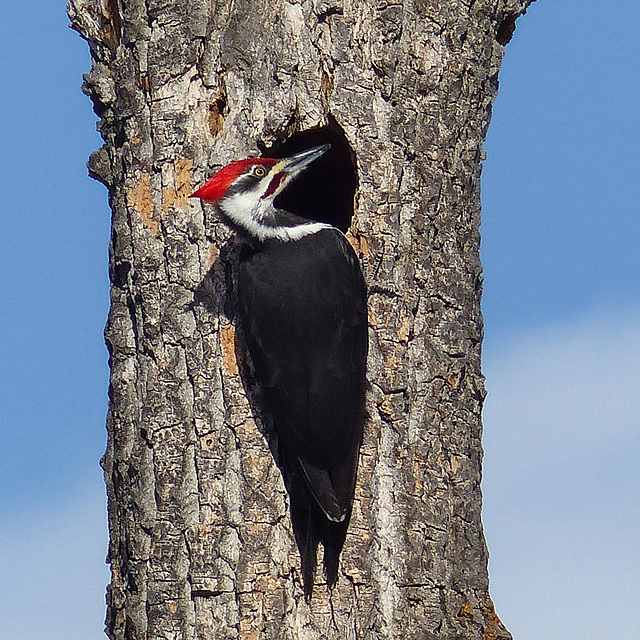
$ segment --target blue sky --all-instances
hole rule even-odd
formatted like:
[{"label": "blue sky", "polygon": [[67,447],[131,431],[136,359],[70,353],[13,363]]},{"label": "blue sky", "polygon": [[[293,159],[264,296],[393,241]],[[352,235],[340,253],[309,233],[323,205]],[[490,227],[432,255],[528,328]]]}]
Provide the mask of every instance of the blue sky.
[{"label": "blue sky", "polygon": [[500,77],[501,84],[486,145],[487,155],[483,176],[482,256],[485,272],[484,310],[486,329],[483,360],[488,395],[485,407],[484,522],[490,553],[491,591],[499,614],[517,640],[640,639],[640,623],[635,613],[640,588],[638,532],[640,528],[640,217],[640,55],[637,48],[640,8],[636,3],[615,0],[606,3],[538,0],[520,21],[513,41],[508,45]]},{"label": "blue sky", "polygon": [[[483,182],[483,243],[486,337],[483,360],[489,393],[485,410],[484,520],[491,556],[491,588],[497,610],[517,640],[638,639],[640,624],[635,613],[639,586],[640,462],[640,144],[639,5],[628,1],[591,2],[538,0],[522,20],[507,50],[489,135]],[[67,27],[63,4],[33,0],[28,20],[17,2],[4,7],[0,30],[0,188],[0,271],[0,576],[0,637],[9,640],[98,640],[103,637],[106,536],[103,484],[98,462],[105,445],[107,358],[101,335],[108,307],[107,256],[109,217],[105,188],[86,177],[85,159],[100,143],[89,101],[80,91],[81,74],[89,70],[88,46]]]}]

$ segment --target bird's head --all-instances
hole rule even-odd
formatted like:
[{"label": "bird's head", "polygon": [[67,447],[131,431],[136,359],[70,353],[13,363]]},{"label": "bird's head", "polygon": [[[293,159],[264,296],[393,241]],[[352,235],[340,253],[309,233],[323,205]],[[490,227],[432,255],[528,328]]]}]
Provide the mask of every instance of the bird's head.
[{"label": "bird's head", "polygon": [[315,223],[276,209],[273,203],[275,198],[301,173],[315,160],[321,156],[330,148],[330,144],[323,144],[283,159],[263,158],[250,158],[233,162],[221,169],[207,182],[190,196],[208,202],[216,203],[232,224],[240,228],[259,240],[270,238],[278,238],[282,240],[294,239],[328,226],[322,223]]}]

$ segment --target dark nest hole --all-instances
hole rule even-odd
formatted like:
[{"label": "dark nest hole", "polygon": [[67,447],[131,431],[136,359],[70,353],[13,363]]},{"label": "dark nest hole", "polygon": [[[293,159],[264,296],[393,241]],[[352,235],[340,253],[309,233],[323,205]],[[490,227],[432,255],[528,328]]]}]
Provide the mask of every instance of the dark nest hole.
[{"label": "dark nest hole", "polygon": [[265,157],[283,158],[304,150],[327,143],[331,144],[331,149],[313,163],[290,185],[276,198],[275,206],[295,214],[315,221],[328,223],[345,232],[350,228],[358,182],[355,155],[341,127],[333,117],[329,116],[329,123],[325,126],[295,133],[286,140],[264,150]]}]

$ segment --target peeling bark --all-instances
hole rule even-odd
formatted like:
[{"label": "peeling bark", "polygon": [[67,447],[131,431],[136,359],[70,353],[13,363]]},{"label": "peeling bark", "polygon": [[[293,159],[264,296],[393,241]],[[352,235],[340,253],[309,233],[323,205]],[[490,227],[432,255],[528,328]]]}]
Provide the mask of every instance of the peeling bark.
[{"label": "peeling bark", "polygon": [[[488,590],[487,553],[481,523],[481,409],[485,391],[479,362],[482,334],[479,238],[482,145],[490,118],[504,42],[531,0],[380,0],[280,0],[259,4],[244,0],[71,0],[68,8],[73,27],[88,41],[94,62],[83,88],[93,101],[105,145],[90,158],[89,173],[107,186],[113,215],[110,251],[111,307],[106,332],[111,370],[108,445],[103,461],[109,501],[111,584],[108,590],[107,634],[114,639],[392,639],[511,638],[493,609]],[[211,211],[186,196],[221,164],[269,149],[328,125],[341,128],[355,158],[358,190],[349,236],[361,257],[369,287],[370,346],[368,410],[354,509],[336,588],[329,592],[318,579],[310,606],[304,602],[297,555],[271,427],[248,402],[236,338],[233,282],[237,243]]]}]

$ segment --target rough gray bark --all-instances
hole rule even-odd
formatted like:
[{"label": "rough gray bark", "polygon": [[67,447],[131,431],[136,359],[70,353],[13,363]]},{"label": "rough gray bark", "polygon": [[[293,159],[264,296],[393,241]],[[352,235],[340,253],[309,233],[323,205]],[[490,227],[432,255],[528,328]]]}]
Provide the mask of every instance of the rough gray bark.
[{"label": "rough gray bark", "polygon": [[[83,85],[97,112],[105,144],[90,160],[90,173],[107,185],[114,219],[110,250],[111,306],[106,332],[111,368],[108,446],[103,462],[108,491],[112,581],[108,591],[107,632],[111,638],[374,639],[510,638],[495,613],[488,593],[487,554],[481,523],[481,410],[484,392],[480,361],[482,331],[479,244],[481,158],[504,45],[531,0],[275,0],[264,3],[238,0],[70,0],[71,23],[90,44],[94,64]],[[232,282],[235,242],[214,214],[186,196],[222,163],[254,154],[301,131],[328,124],[333,118],[342,129],[355,155],[359,190],[349,236],[363,260],[370,290],[369,419],[366,426],[354,512],[343,555],[341,577],[331,593],[318,582],[310,606],[304,602],[282,478],[269,448],[269,425],[255,420],[245,393],[236,355]]]}]

